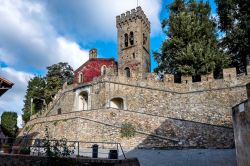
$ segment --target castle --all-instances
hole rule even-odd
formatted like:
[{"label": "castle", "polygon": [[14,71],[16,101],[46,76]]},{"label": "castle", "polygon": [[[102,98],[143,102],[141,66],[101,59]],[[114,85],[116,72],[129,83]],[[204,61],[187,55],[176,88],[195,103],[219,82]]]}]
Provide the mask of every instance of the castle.
[{"label": "castle", "polygon": [[[212,74],[201,76],[201,82],[192,82],[192,76],[182,76],[182,83],[175,83],[173,75],[165,74],[163,79],[159,80],[155,73],[150,73],[150,23],[141,8],[139,7],[116,17],[117,34],[118,42],[118,64],[113,58],[98,58],[96,49],[90,50],[89,60],[75,71],[74,82],[72,85],[65,84],[48,106],[48,110],[42,113],[42,115],[37,114],[32,116],[30,121],[26,125],[22,131],[33,135],[37,138],[44,138],[44,127],[47,125],[52,136],[59,139],[64,137],[69,140],[90,141],[109,141],[120,142],[123,147],[128,148],[210,148],[230,148],[234,146],[234,141],[231,116],[231,110],[233,106],[247,99],[245,85],[250,81],[250,75],[245,75],[237,76],[235,68],[223,69],[223,79],[215,80]],[[128,123],[135,128],[135,135],[131,137],[121,137],[121,126]]]}]

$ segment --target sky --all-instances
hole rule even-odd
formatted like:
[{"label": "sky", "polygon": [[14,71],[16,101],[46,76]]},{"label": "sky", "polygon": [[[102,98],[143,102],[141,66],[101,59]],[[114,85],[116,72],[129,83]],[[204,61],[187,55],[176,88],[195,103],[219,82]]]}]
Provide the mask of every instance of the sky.
[{"label": "sky", "polygon": [[[36,75],[42,76],[46,75],[46,67],[59,62],[68,62],[75,70],[88,59],[88,53],[91,48],[98,48],[98,57],[112,57],[117,60],[117,36],[115,21],[116,16],[137,7],[137,0],[49,0],[0,0],[0,75],[15,83],[13,88],[0,97],[0,114],[5,111],[14,111],[18,113],[18,126],[22,124],[21,117],[24,97],[26,90],[28,81]],[[166,37],[162,31],[161,26],[161,21],[168,16],[168,11],[165,6],[170,4],[172,0],[138,0],[139,7],[140,5],[151,22],[151,36],[150,40],[151,46],[151,70],[153,70],[157,65],[152,56],[152,52],[159,50],[162,42]],[[216,8],[213,0],[209,0],[212,10],[212,15],[216,15]]]}]

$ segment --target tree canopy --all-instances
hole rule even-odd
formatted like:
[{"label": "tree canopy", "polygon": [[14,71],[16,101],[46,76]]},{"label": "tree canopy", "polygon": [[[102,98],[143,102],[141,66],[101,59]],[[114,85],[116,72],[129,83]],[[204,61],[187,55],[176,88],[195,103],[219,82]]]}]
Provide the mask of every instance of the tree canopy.
[{"label": "tree canopy", "polygon": [[245,71],[245,67],[246,65],[250,65],[250,37],[249,39],[250,33],[250,1],[248,0],[216,0],[218,14],[219,16],[219,28],[223,31],[225,35],[224,36],[221,44],[224,49],[232,56],[232,66],[237,67],[238,71],[239,72],[243,72]]},{"label": "tree canopy", "polygon": [[16,137],[18,129],[17,124],[17,117],[18,117],[16,112],[3,112],[1,116],[1,127],[4,134],[9,137]]},{"label": "tree canopy", "polygon": [[216,25],[214,21],[210,16],[211,10],[210,6],[208,2],[205,3],[202,1],[197,2],[195,1],[174,0],[174,2],[169,5],[169,18],[162,21],[162,26],[163,30],[167,37],[163,44],[162,44],[160,52],[154,52],[154,56],[158,65],[155,70],[155,72],[160,73],[166,73],[187,75],[191,75],[196,76],[204,74],[208,74],[225,67],[230,63],[230,57],[226,55],[223,51],[218,48],[218,42],[216,32]]},{"label": "tree canopy", "polygon": [[[68,84],[72,84],[73,80],[73,73],[74,75],[73,69],[68,63],[64,63],[60,62],[60,63],[52,65],[48,67],[47,68],[48,71],[45,77],[36,76],[29,81],[28,84],[24,101],[24,108],[22,109],[23,113],[22,117],[24,122],[26,123],[30,118],[31,111],[33,114],[46,108],[44,107],[50,102],[51,102],[56,93],[61,89],[64,83],[67,82]],[[33,98],[32,107],[31,109],[31,98]],[[45,106],[44,100],[46,104]]]},{"label": "tree canopy", "polygon": [[45,91],[46,85],[46,81],[44,77],[35,76],[35,77],[30,80],[29,80],[28,84],[24,101],[24,108],[22,109],[23,113],[22,118],[24,122],[26,122],[30,119],[31,111],[32,113],[32,114],[36,112],[36,110],[41,110],[43,107],[43,102],[39,100],[33,100],[33,105],[31,110],[31,98],[36,97],[44,98]]},{"label": "tree canopy", "polygon": [[57,93],[59,89],[61,89],[64,83],[67,82],[68,84],[72,84],[74,75],[73,69],[68,63],[64,63],[60,62],[60,63],[47,67],[48,72],[45,78],[46,80],[45,97],[47,102],[49,102],[51,101],[53,96]]}]

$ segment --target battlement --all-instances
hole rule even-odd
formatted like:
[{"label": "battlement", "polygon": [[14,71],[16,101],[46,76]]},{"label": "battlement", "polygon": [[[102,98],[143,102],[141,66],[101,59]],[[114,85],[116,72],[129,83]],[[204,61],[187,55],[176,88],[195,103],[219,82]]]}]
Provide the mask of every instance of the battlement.
[{"label": "battlement", "polygon": [[213,75],[214,74],[202,75],[201,77],[201,81],[197,82],[193,82],[192,80],[192,76],[182,76],[181,78],[181,82],[177,84],[174,80],[174,75],[168,74],[164,74],[163,78],[159,78],[156,73],[148,73],[144,75],[138,75],[130,77],[129,78],[124,75],[119,74],[115,71],[109,71],[109,74],[103,76],[95,79],[94,82],[104,81],[108,81],[127,84],[132,85],[155,88],[158,88],[163,90],[179,92],[181,93],[184,92],[199,91],[224,88],[239,86],[242,86],[246,84],[250,81],[250,75],[243,75],[237,76],[236,69],[234,68],[226,68],[228,69],[223,69],[223,78],[221,79],[215,79]]},{"label": "battlement", "polygon": [[120,14],[122,15],[116,16],[116,24],[117,28],[124,24],[128,23],[132,21],[134,21],[138,19],[142,20],[142,21],[150,31],[150,23],[147,17],[140,6],[135,9],[130,10],[132,11],[128,11],[125,13]]}]

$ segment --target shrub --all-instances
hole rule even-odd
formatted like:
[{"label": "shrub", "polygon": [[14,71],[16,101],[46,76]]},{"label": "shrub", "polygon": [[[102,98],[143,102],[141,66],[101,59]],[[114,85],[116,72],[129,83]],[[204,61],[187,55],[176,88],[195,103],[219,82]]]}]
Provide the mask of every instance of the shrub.
[{"label": "shrub", "polygon": [[46,126],[45,129],[45,140],[44,138],[43,142],[45,149],[45,156],[50,157],[57,157],[55,158],[62,157],[68,157],[73,154],[74,154],[74,150],[70,150],[68,146],[67,145],[67,140],[65,139],[57,140],[53,139],[53,141],[52,141],[48,131],[48,126]]},{"label": "shrub", "polygon": [[24,147],[20,149],[20,154],[30,154],[30,148],[28,147]]},{"label": "shrub", "polygon": [[123,123],[121,126],[121,137],[133,137],[134,136],[136,131],[134,126],[130,123]]},{"label": "shrub", "polygon": [[1,127],[4,134],[9,137],[16,137],[18,129],[17,124],[17,113],[15,112],[3,112],[2,116],[1,117]]}]

